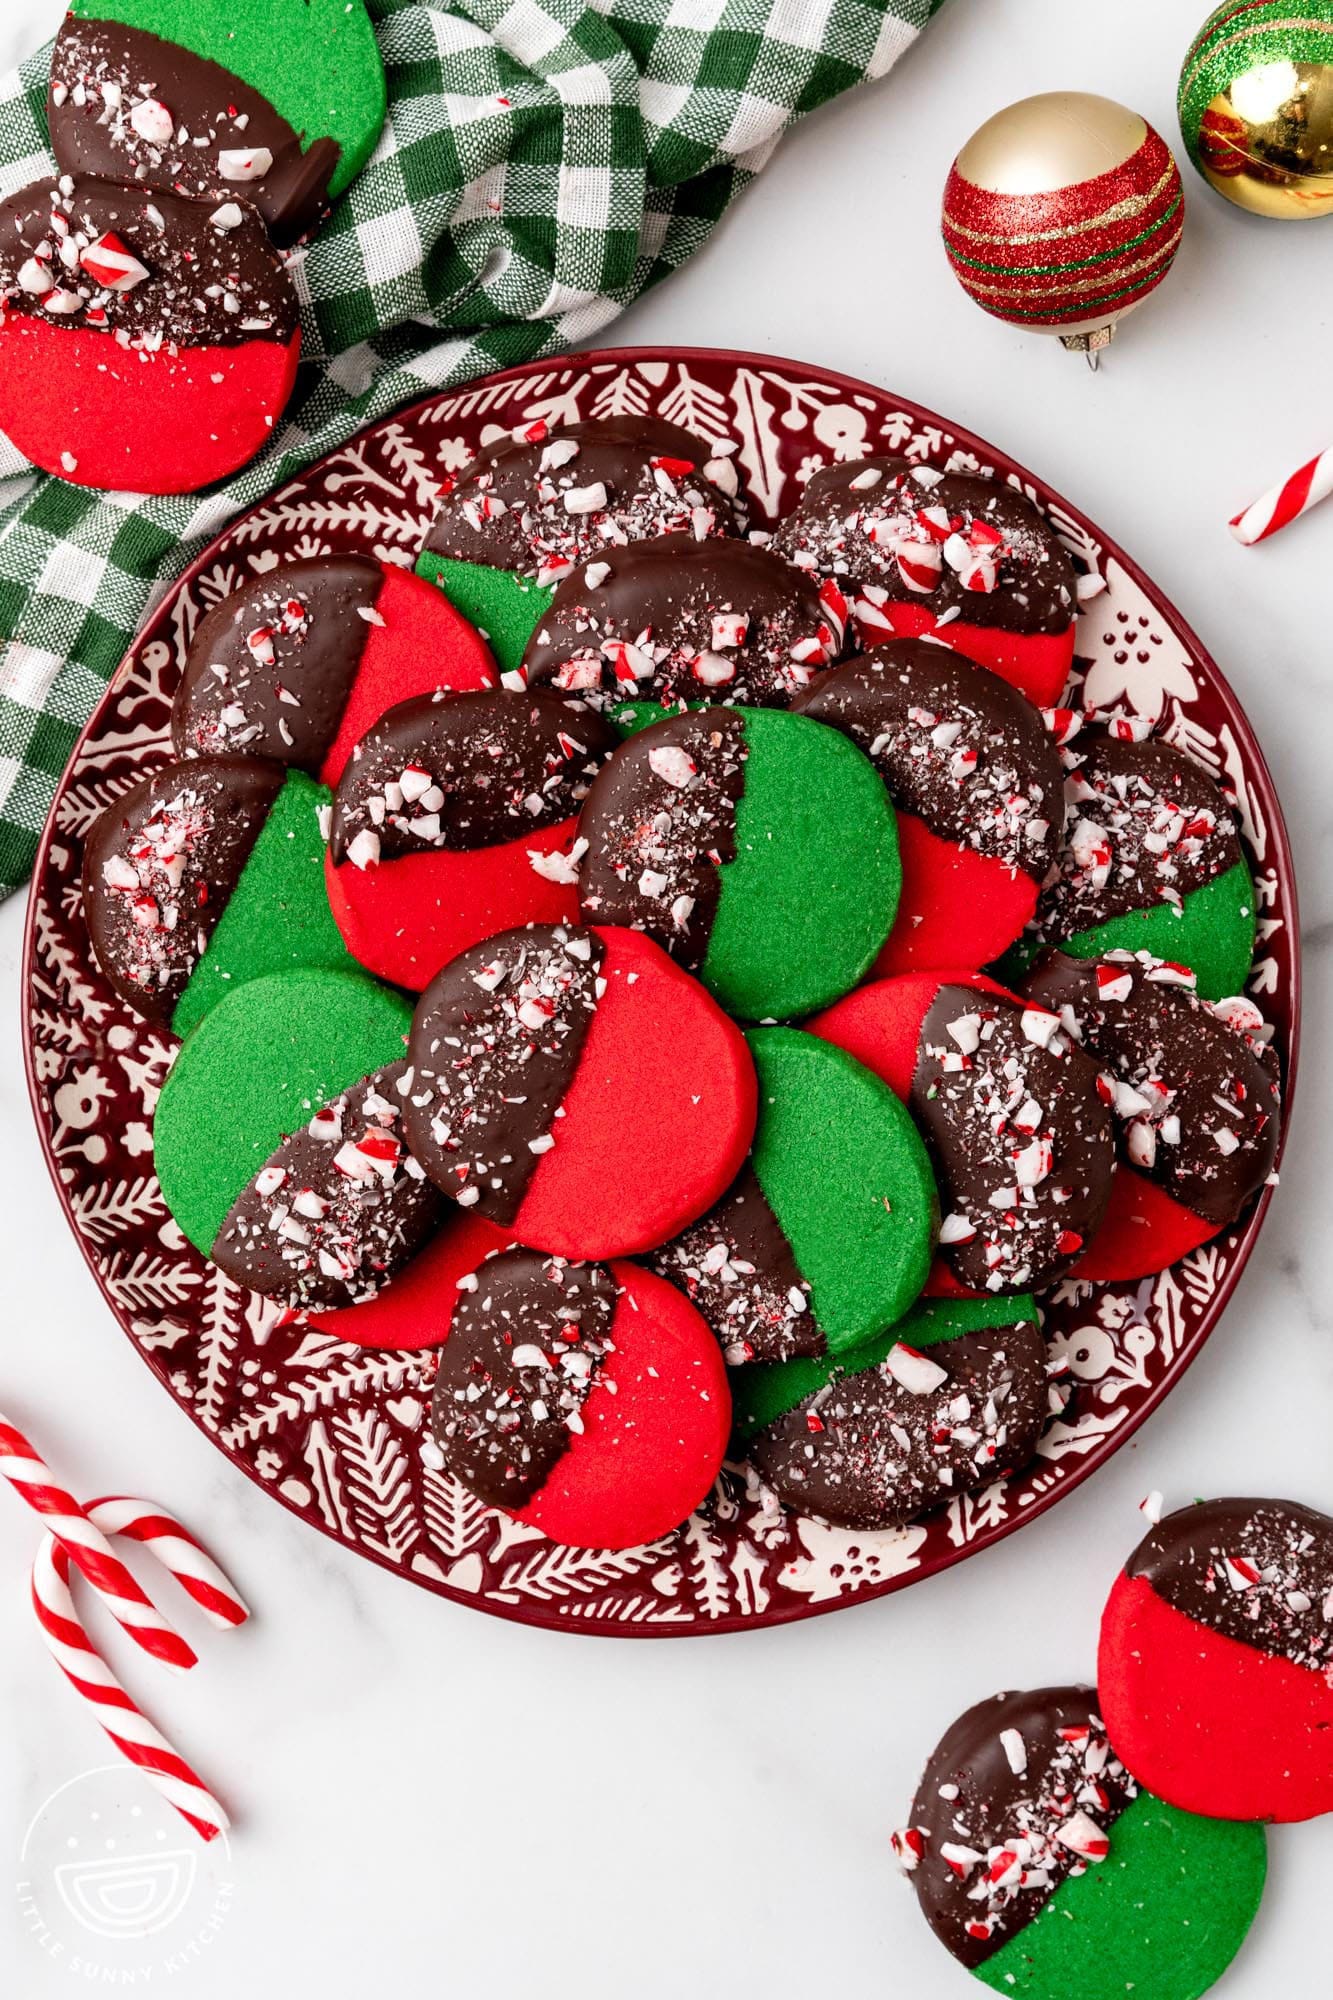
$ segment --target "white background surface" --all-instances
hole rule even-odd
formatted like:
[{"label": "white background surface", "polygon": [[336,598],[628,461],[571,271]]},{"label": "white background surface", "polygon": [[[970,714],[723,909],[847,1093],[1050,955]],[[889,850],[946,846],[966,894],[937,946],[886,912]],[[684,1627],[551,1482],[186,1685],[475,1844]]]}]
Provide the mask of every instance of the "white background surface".
[{"label": "white background surface", "polygon": [[[610,338],[744,346],[814,360],[891,386],[987,436],[1072,496],[1166,588],[1234,681],[1267,750],[1295,839],[1305,912],[1307,1022],[1297,1123],[1265,1237],[1221,1328],[1179,1391],[1099,1477],[1002,1547],[880,1604],[767,1634],[634,1645],[525,1630],[449,1605],[336,1548],[265,1499],[166,1400],[112,1322],[59,1215],[31,1127],[18,1050],[20,899],[0,910],[0,1399],[87,1493],[148,1489],[216,1543],[257,1608],[245,1635],[200,1638],[204,1664],[179,1684],[109,1648],[158,1718],[225,1793],[236,1819],[231,1914],[198,1963],[164,1982],[200,2000],[287,1993],[546,1994],[553,2000],[667,2000],[751,1990],[777,2000],[820,1994],[946,2000],[973,1990],[928,1934],[887,1853],[927,1750],[960,1709],[994,1689],[1091,1675],[1100,1601],[1140,1527],[1136,1501],[1155,1486],[1173,1503],[1226,1491],[1287,1493],[1333,1510],[1328,1186],[1333,1167],[1329,1088],[1333,659],[1328,613],[1333,506],[1262,551],[1242,552],[1224,532],[1228,514],[1333,436],[1328,377],[1333,222],[1281,226],[1241,217],[1187,172],[1190,209],[1183,252],[1166,290],[1129,323],[1098,378],[1053,345],[988,322],[957,291],[937,242],[937,204],[951,156],[984,116],[1038,88],[1096,88],[1137,106],[1175,145],[1174,77],[1205,0],[956,0],[886,81],[828,108],[797,131],[695,265],[618,323]],[[55,1787],[103,1759],[99,1739],[43,1654],[23,1602],[33,1529],[22,1508],[0,1500],[0,1984],[10,2000],[74,1991],[79,1975],[35,1946],[10,1887],[25,1826]],[[1270,1890],[1249,1945],[1221,1989],[1229,2000],[1317,2000],[1328,1993],[1327,1906],[1333,1819],[1272,1836]],[[56,22],[52,0],[8,0],[0,58],[25,50]]]}]

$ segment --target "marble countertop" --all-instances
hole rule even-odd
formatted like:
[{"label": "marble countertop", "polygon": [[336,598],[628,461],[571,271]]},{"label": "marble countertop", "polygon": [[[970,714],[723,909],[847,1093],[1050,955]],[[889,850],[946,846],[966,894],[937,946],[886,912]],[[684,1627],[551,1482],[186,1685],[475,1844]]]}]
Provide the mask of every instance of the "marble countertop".
[{"label": "marble countertop", "polygon": [[[1168,289],[1127,327],[1097,378],[1054,346],[989,323],[957,291],[935,239],[938,197],[952,152],[988,113],[1032,89],[1091,87],[1134,103],[1174,141],[1174,73],[1205,0],[1122,0],[1113,11],[1054,0],[956,0],[890,79],[818,114],[794,135],[695,264],[618,322],[615,340],[736,345],[807,358],[888,384],[990,438],[1069,493],[1169,591],[1246,702],[1286,805],[1303,892],[1307,1015],[1299,1107],[1279,1194],[1237,1298],[1186,1381],[1103,1473],[1001,1547],[878,1605],[766,1634],[634,1646],[507,1626],[417,1591],[310,1532],[251,1487],[167,1402],[113,1323],[61,1218],[41,1161],[23,1086],[18,1030],[21,898],[0,908],[0,1252],[6,1277],[0,1399],[89,1493],[147,1488],[217,1545],[256,1608],[245,1635],[202,1635],[198,1673],[168,1684],[112,1639],[108,1651],[161,1723],[225,1793],[237,1822],[227,1854],[196,1852],[130,1773],[87,1777],[108,1755],[46,1657],[23,1604],[33,1524],[1,1500],[0,1983],[15,2000],[46,2000],[82,1978],[214,1996],[423,1991],[677,2000],[752,1989],[778,2000],[824,1992],[947,2000],[969,1989],[927,1932],[888,1855],[925,1754],[960,1709],[995,1689],[1091,1676],[1100,1601],[1139,1529],[1139,1497],[1270,1491],[1333,1507],[1333,1315],[1317,1248],[1333,1163],[1325,1029],[1331,1024],[1333,669],[1326,613],[1333,507],[1264,550],[1245,553],[1225,533],[1226,517],[1333,433],[1323,380],[1333,287],[1327,223],[1302,230],[1242,218],[1190,178],[1186,242]],[[1271,1837],[1271,1887],[1250,1942],[1221,1990],[1232,2000],[1311,1995],[1333,1839],[1333,1819]],[[53,0],[12,0],[0,29],[0,63],[37,42],[59,15]],[[130,1945],[138,1895],[156,1895],[161,1929]],[[117,1857],[146,1852],[152,1835],[159,1891]]]}]

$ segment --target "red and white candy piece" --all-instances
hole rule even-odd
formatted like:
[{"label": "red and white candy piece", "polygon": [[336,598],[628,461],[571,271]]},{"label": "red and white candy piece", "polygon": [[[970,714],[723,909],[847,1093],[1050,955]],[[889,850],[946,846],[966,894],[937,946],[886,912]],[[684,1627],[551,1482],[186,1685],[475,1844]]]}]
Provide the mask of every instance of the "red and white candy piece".
[{"label": "red and white candy piece", "polygon": [[1297,470],[1232,519],[1230,523],[1231,532],[1243,546],[1252,546],[1271,537],[1327,498],[1333,490],[1333,447],[1330,447]]},{"label": "red and white candy piece", "polygon": [[[70,1586],[70,1557],[64,1546],[48,1531],[39,1545],[32,1572],[32,1602],[48,1650],[117,1748],[180,1813],[206,1842],[230,1825],[225,1809],[130,1697],[91,1642],[76,1609]],[[109,1502],[107,1520],[117,1518],[115,1510],[129,1506],[149,1516],[154,1512],[141,1502]],[[217,1571],[224,1592],[244,1617],[244,1609],[227,1580]],[[89,1513],[100,1513],[96,1504]]]},{"label": "red and white candy piece", "polygon": [[107,231],[85,249],[80,256],[81,267],[99,286],[126,294],[149,276],[148,270],[116,233]]},{"label": "red and white candy piece", "polygon": [[106,1534],[69,1491],[59,1486],[24,1434],[0,1415],[0,1474],[45,1521],[49,1532],[126,1631],[146,1652],[173,1670],[184,1670],[197,1664],[197,1655],[161,1614],[108,1542]]}]

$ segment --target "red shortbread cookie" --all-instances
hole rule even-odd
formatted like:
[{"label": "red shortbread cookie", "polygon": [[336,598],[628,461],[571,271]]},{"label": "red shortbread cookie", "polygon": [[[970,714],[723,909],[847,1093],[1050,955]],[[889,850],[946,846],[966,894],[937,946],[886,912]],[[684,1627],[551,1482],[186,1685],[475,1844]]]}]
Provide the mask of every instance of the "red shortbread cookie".
[{"label": "red shortbread cookie", "polygon": [[326,870],[330,907],[347,948],[370,972],[418,992],[454,957],[497,932],[528,923],[551,924],[577,919],[577,869],[570,855],[577,836],[577,815],[591,778],[620,739],[607,721],[548,692],[479,691],[446,697],[420,696],[389,709],[355,748],[342,771],[336,792]]},{"label": "red shortbread cookie", "polygon": [[793,707],[845,734],[869,756],[884,781],[897,813],[902,884],[895,923],[875,965],[880,976],[996,960],[1017,940],[1036,910],[1039,887],[1054,860],[1064,815],[1064,777],[1054,740],[1041,713],[1014,688],[945,647],[922,640],[895,640],[828,670]]},{"label": "red shortbread cookie", "polygon": [[249,460],[269,441],[294,385],[301,338],[296,294],[255,210],[242,203],[197,202],[104,181],[35,181],[0,202],[0,431],[38,467],[81,486],[159,494],[193,491],[219,480]]},{"label": "red shortbread cookie", "polygon": [[1059,1014],[1064,1026],[1101,1068],[1101,1089],[1115,1121],[1118,1163],[1107,1215],[1074,1274],[1098,1282],[1137,1278],[1163,1269],[1236,1222],[1268,1180],[1275,1166],[1280,1122],[1279,1069],[1259,1008],[1243,996],[1212,1004],[1198,998],[1192,973],[1146,953],[1114,952],[1097,959],[1077,959],[1055,950],[1041,960],[1023,987],[1027,997]]},{"label": "red shortbread cookie", "polygon": [[[1025,1005],[982,974],[954,972],[907,975],[861,987],[807,1025],[879,1075],[910,1107],[933,1155],[943,1215],[940,1243],[955,1276],[967,1289],[994,1294],[1036,1289],[1065,1274],[1099,1227],[1109,1196],[1115,1158],[1110,1114],[1101,1096],[1096,1066],[1061,1032],[1057,1016]],[[939,1296],[938,1277],[926,1289]]]},{"label": "red shortbread cookie", "polygon": [[1170,1803],[1193,1813],[1229,1820],[1300,1821],[1333,1809],[1333,1519],[1283,1500],[1228,1499],[1201,1503],[1168,1516],[1140,1543],[1112,1589],[1102,1620],[1098,1672],[1100,1707],[1117,1753],[1145,1786]]},{"label": "red shortbread cookie", "polygon": [[399,566],[359,554],[328,554],[286,562],[251,578],[211,608],[194,631],[173,704],[172,739],[180,755],[246,754],[305,769],[330,787],[336,785],[355,745],[390,707],[416,695],[489,689],[499,685],[494,659],[481,635],[434,588]]},{"label": "red shortbread cookie", "polygon": [[708,1493],[720,1470],[730,1431],[731,1401],[720,1350],[701,1316],[673,1285],[631,1263],[569,1264],[528,1251],[514,1251],[482,1267],[461,1291],[436,1381],[432,1424],[447,1467],[471,1492],[563,1544],[619,1549],[652,1541],[674,1529]]},{"label": "red shortbread cookie", "polygon": [[432,1180],[461,1206],[499,1225],[525,1245],[564,1257],[606,1257],[655,1248],[711,1206],[735,1178],[753,1136],[758,1102],[754,1066],[743,1036],[705,991],[641,933],[621,929],[535,926],[507,932],[461,954],[438,975],[418,1002],[408,1045],[412,1075],[405,1112],[408,1143]]}]

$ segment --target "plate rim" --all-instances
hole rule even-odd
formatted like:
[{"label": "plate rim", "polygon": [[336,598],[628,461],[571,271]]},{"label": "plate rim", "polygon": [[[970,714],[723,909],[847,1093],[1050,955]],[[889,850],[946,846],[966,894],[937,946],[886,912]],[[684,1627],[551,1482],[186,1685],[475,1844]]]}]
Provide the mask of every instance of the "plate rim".
[{"label": "plate rim", "polygon": [[[1304,972],[1298,885],[1286,815],[1258,735],[1227,676],[1163,588],[1079,507],[1024,464],[971,430],[889,387],[794,357],[748,349],[648,343],[567,350],[430,391],[383,414],[228,521],[152,601],[77,738],[55,786],[32,865],[21,945],[20,1010],[25,1081],[41,1150],[66,1225],[117,1328],[155,1379],[152,1363],[102,1283],[90,1240],[77,1228],[43,1108],[29,1000],[34,964],[38,881],[55,835],[55,814],[75,764],[117,696],[148,624],[215,559],[238,524],[259,508],[275,506],[322,464],[365,434],[421,412],[451,394],[558,369],[691,360],[738,369],[783,370],[856,394],[886,398],[928,427],[936,427],[986,463],[1000,462],[1085,530],[1163,613],[1218,697],[1264,795],[1283,907],[1288,912],[1290,1053],[1284,1078],[1283,1113],[1273,1174],[1281,1169],[1295,1105],[1303,1021]],[[971,1539],[846,1596],[780,1605],[749,1616],[729,1611],[714,1619],[661,1624],[569,1619],[547,1603],[508,1603],[408,1571],[364,1543],[351,1542],[308,1516],[175,1395],[167,1398],[225,1459],[273,1502],[336,1545],[435,1596],[501,1621],[590,1638],[693,1639],[760,1631],[858,1609],[982,1555],[1052,1509],[1102,1468],[1175,1390],[1215,1331],[1247,1269],[1273,1200],[1272,1181],[1262,1191],[1238,1239],[1218,1294],[1163,1376],[1109,1438],[1015,1514]]]}]

